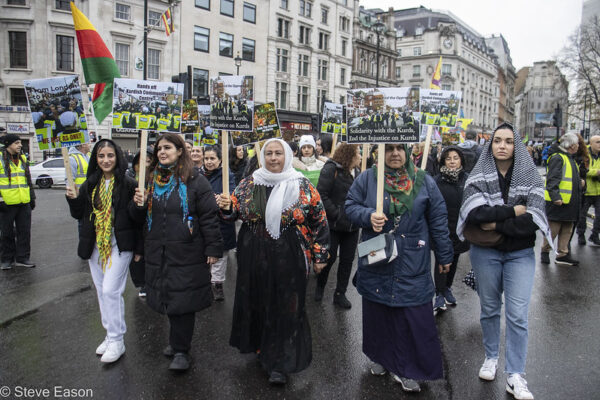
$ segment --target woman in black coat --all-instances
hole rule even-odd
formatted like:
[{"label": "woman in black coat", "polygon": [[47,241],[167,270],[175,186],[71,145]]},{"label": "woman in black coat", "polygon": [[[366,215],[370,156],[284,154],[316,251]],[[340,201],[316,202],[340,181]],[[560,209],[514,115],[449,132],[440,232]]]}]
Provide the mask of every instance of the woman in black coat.
[{"label": "woman in black coat", "polygon": [[445,201],[448,214],[448,226],[451,240],[453,244],[454,257],[448,273],[441,273],[438,267],[434,268],[434,277],[436,289],[436,296],[434,302],[434,313],[441,311],[446,310],[446,304],[456,306],[456,300],[451,290],[460,254],[469,250],[469,243],[465,241],[461,241],[456,233],[457,222],[462,201],[464,187],[468,175],[463,168],[465,159],[461,149],[455,146],[450,146],[443,150],[440,157],[440,174],[434,178]]},{"label": "woman in black coat", "polygon": [[336,260],[339,248],[340,257],[337,276],[337,284],[334,296],[333,303],[345,309],[351,308],[351,304],[345,295],[348,284],[358,240],[359,227],[351,223],[346,216],[344,205],[348,191],[354,182],[354,178],[358,176],[361,159],[358,145],[342,144],[336,150],[333,157],[326,162],[321,172],[317,187],[324,205],[330,229],[330,239],[329,258],[326,266],[318,276],[317,284],[315,292],[315,301],[321,301],[328,278],[329,271]]},{"label": "woman in black coat", "polygon": [[[217,207],[211,187],[205,177],[194,172],[191,161],[183,140],[176,133],[166,133],[160,136],[154,147],[153,176],[149,189],[145,233],[145,256],[147,303],[153,310],[168,316],[170,324],[169,346],[163,351],[166,356],[174,356],[169,369],[179,371],[188,370],[190,361],[189,355],[194,327],[195,313],[209,306],[212,300],[210,283],[211,279],[209,266],[222,256],[223,246],[217,215]],[[136,203],[143,203],[145,195],[136,189]]]},{"label": "woman in black coat", "polygon": [[229,158],[230,170],[234,175],[236,184],[240,182],[244,177],[244,172],[247,166],[248,162],[248,158],[246,148],[243,146],[230,146],[229,151]]},{"label": "woman in black coat", "polygon": [[91,273],[97,292],[103,326],[108,334],[96,350],[96,354],[102,355],[101,361],[107,363],[117,361],[125,351],[123,337],[126,331],[123,294],[127,279],[128,267],[133,257],[139,225],[135,221],[135,207],[132,201],[136,185],[136,181],[126,175],[127,163],[120,148],[112,140],[102,139],[95,145],[91,155],[87,172],[87,179],[78,190],[67,186],[66,195],[72,217],[82,222],[79,233],[78,256],[89,261]]}]

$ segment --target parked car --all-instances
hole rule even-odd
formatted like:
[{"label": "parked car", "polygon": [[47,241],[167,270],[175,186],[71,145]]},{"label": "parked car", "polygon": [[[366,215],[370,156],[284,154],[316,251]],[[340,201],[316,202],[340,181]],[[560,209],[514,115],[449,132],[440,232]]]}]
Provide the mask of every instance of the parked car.
[{"label": "parked car", "polygon": [[52,158],[45,161],[41,162],[30,168],[32,182],[42,189],[49,188],[53,185],[64,185],[66,177],[65,173],[64,162],[62,158]]}]

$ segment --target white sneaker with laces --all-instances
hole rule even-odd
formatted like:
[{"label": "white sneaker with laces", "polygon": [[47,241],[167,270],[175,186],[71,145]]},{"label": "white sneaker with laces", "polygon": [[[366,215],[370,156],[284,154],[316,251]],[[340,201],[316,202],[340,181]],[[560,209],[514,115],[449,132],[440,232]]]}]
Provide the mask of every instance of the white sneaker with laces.
[{"label": "white sneaker with laces", "polygon": [[479,378],[489,381],[493,381],[495,378],[497,367],[498,359],[486,358],[479,372]]},{"label": "white sneaker with laces", "polygon": [[533,400],[534,398],[533,394],[528,389],[526,380],[522,376],[521,374],[515,374],[517,373],[508,375],[506,387],[507,392],[513,395],[515,399],[520,400]]},{"label": "white sneaker with laces", "polygon": [[96,352],[97,355],[102,355],[105,353],[109,342],[107,337],[105,337],[105,338],[101,344],[97,347]]},{"label": "white sneaker with laces", "polygon": [[125,353],[125,348],[123,340],[119,340],[117,341],[109,341],[107,348],[100,361],[106,363],[111,363],[116,361]]}]

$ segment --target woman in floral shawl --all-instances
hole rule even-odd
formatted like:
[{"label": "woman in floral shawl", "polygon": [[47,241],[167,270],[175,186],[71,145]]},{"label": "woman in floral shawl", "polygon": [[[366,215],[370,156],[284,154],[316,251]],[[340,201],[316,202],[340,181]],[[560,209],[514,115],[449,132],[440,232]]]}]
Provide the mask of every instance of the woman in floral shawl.
[{"label": "woman in floral shawl", "polygon": [[310,182],[292,167],[292,149],[281,139],[269,139],[260,152],[261,168],[240,182],[232,196],[223,193],[218,200],[224,218],[231,220],[239,217],[243,222],[238,237],[237,252],[238,268],[230,344],[244,353],[256,352],[272,384],[285,384],[287,380],[286,374],[301,371],[310,365],[312,354],[311,334],[305,310],[306,289],[309,266],[314,262],[314,270],[319,273],[327,261],[329,235],[326,214],[318,192]]}]

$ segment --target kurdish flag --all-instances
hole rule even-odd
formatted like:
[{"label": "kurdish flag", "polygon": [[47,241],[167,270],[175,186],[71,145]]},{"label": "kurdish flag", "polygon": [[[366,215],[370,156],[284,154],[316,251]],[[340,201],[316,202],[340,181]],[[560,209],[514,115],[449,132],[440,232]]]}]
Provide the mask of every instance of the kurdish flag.
[{"label": "kurdish flag", "polygon": [[430,85],[430,89],[435,89],[440,90],[441,88],[440,80],[441,78],[441,72],[442,58],[441,55],[437,65]]},{"label": "kurdish flag", "polygon": [[113,80],[120,77],[119,69],[112,55],[108,49],[97,31],[85,15],[71,2],[71,8],[83,70],[86,84],[95,84],[92,99],[94,114],[99,124],[111,113],[112,108],[113,86]]}]

